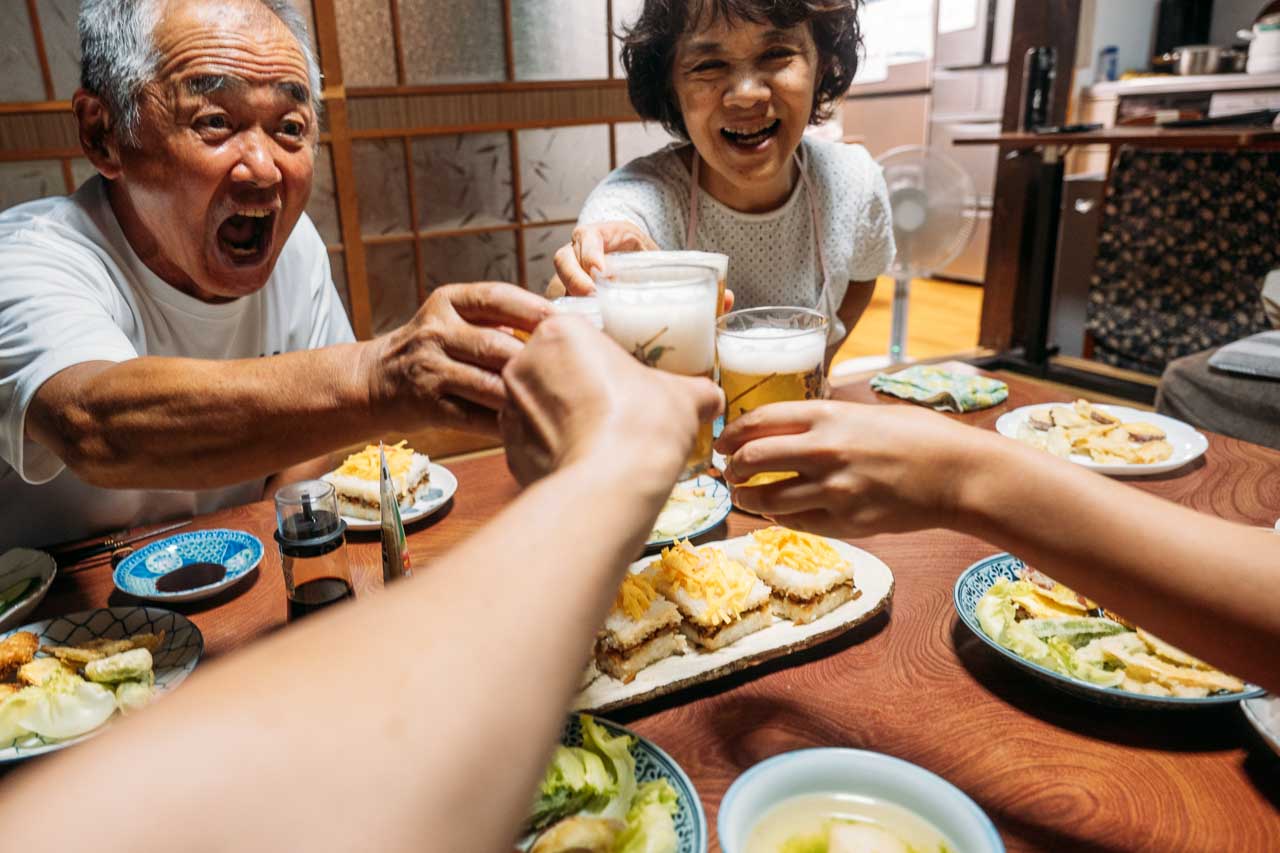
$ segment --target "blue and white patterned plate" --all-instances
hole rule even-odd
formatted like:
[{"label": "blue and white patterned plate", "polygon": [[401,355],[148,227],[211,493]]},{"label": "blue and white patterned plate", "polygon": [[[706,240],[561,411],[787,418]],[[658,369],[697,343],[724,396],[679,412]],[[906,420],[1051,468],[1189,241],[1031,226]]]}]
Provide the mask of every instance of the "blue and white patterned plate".
[{"label": "blue and white patterned plate", "polygon": [[[678,539],[691,539],[712,530],[728,516],[732,509],[732,505],[728,487],[721,481],[706,475],[700,475],[692,481],[687,481],[677,484],[677,488],[688,487],[691,482],[694,487],[704,488],[715,503],[707,516],[701,521],[686,531],[681,531],[678,535]],[[645,544],[646,550],[663,548],[674,544],[675,538],[667,538],[655,537],[648,540]]]},{"label": "blue and white patterned plate", "polygon": [[[164,640],[153,656],[153,670],[158,694],[173,690],[193,671],[203,651],[203,638],[198,628],[181,614],[158,608],[138,606],[106,608],[81,612],[29,624],[0,635],[1,640],[18,631],[28,631],[36,634],[40,645],[73,645],[100,638],[121,639],[138,634],[165,632]],[[47,741],[36,737],[37,745],[0,747],[0,763],[14,762],[61,749],[96,735],[111,725],[110,722],[81,737],[62,741]]]},{"label": "blue and white patterned plate", "polygon": [[[612,736],[627,735],[633,739],[631,751],[636,760],[636,776],[638,784],[665,778],[676,792],[678,800],[674,821],[678,843],[677,853],[706,853],[708,845],[708,833],[705,814],[693,784],[675,761],[652,742],[621,726],[599,717],[594,717],[595,721],[606,728]],[[561,744],[570,747],[582,746],[581,728],[578,714],[569,715],[561,737]]]},{"label": "blue and white patterned plate", "polygon": [[[263,555],[263,544],[257,537],[242,531],[226,529],[213,529],[181,533],[152,543],[128,556],[118,564],[113,574],[114,585],[122,591],[139,598],[165,602],[193,601],[214,595],[231,586],[257,567]],[[156,588],[157,580],[180,567],[197,563],[215,563],[226,567],[226,575],[217,582],[192,589],[175,592],[163,592]]]},{"label": "blue and white patterned plate", "polygon": [[1017,572],[1026,565],[1008,553],[1002,553],[981,560],[967,568],[959,577],[954,587],[954,601],[957,612],[964,624],[983,642],[1032,675],[1068,693],[1099,703],[1114,706],[1149,709],[1192,709],[1232,704],[1264,693],[1263,689],[1248,683],[1244,692],[1209,696],[1200,698],[1151,696],[1098,685],[1060,674],[1027,660],[998,644],[983,631],[976,616],[976,605],[998,579],[1017,580]]}]

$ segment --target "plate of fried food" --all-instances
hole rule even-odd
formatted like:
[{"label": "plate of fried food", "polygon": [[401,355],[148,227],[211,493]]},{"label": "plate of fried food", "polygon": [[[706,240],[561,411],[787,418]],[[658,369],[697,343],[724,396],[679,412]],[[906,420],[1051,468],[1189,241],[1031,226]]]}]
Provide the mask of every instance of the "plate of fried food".
[{"label": "plate of fried food", "polygon": [[194,669],[204,647],[201,633],[186,617],[170,611],[148,607],[117,607],[87,611],[33,623],[0,637],[0,763],[16,761],[57,750],[99,732],[119,715],[137,712],[161,694],[175,688]]},{"label": "plate of fried food", "polygon": [[891,600],[894,581],[889,568],[875,556],[846,542],[773,526],[748,535],[694,547],[686,539],[632,564],[594,645],[593,658],[573,707],[598,711],[627,706],[744,669],[758,663],[815,645],[847,631],[880,613]]},{"label": "plate of fried food", "polygon": [[1262,689],[1221,671],[1161,640],[1008,554],[999,554],[973,564],[958,579],[953,593],[957,612],[966,626],[986,644],[1033,675],[1065,691],[1104,704],[1155,709],[1192,708],[1235,703],[1264,694]]},{"label": "plate of fried food", "polygon": [[1187,423],[1170,417],[1122,406],[1095,404],[1079,398],[1074,404],[1054,403],[1025,406],[1002,415],[995,424],[997,432],[1098,472],[1109,475],[1148,475],[1173,471],[1203,455],[1208,447],[1207,438]]},{"label": "plate of fried food", "polygon": [[[396,444],[382,446],[396,493],[403,526],[407,526],[431,515],[448,503],[458,489],[458,482],[453,473],[443,466],[429,461],[427,455],[415,451],[402,440]],[[334,486],[340,514],[351,531],[377,531],[381,526],[379,445],[368,445],[361,451],[347,457],[339,467],[321,478]]]},{"label": "plate of fried food", "polygon": [[728,516],[732,508],[729,490],[723,482],[706,475],[701,475],[693,479],[677,483],[654,523],[654,527],[645,545],[646,549],[655,549],[672,545],[679,539],[691,539],[712,530]]},{"label": "plate of fried food", "polygon": [[704,813],[694,786],[676,762],[656,745],[616,724],[585,714],[570,717],[542,780],[518,849],[530,853],[582,853],[586,851],[634,851],[638,853],[706,853],[708,831]]}]

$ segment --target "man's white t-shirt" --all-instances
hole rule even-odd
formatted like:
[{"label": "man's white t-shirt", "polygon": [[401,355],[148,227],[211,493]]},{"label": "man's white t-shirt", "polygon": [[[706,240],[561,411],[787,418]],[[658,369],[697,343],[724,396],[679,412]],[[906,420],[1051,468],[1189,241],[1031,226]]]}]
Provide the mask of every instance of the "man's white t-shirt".
[{"label": "man's white t-shirt", "polygon": [[[830,281],[827,305],[819,304],[823,285],[815,250],[814,220],[804,181],[799,181],[784,204],[771,212],[755,214],[733,210],[705,192],[700,192],[697,249],[729,256],[728,286],[735,293],[735,308],[781,305],[809,307],[827,312],[831,325],[828,339],[839,342],[848,333],[833,312],[843,301],[850,281],[870,281],[887,271],[894,257],[895,247],[888,193],[882,170],[864,147],[804,138],[802,155],[816,198],[819,234]],[[641,226],[662,250],[686,250],[691,177],[677,143],[615,169],[591,192],[579,216],[579,224],[624,220]]]},{"label": "man's white t-shirt", "polygon": [[141,356],[231,359],[258,357],[352,341],[353,333],[333,284],[325,245],[309,218],[303,214],[286,243],[264,289],[230,303],[208,304],[175,290],[147,268],[129,246],[107,200],[105,180],[95,176],[71,196],[42,199],[0,213],[0,550],[18,545],[38,546],[201,513],[262,498],[263,479],[206,491],[111,490],[94,487],[77,478],[53,453],[25,437],[26,410],[42,384],[58,372],[79,363],[95,361],[121,362]]}]

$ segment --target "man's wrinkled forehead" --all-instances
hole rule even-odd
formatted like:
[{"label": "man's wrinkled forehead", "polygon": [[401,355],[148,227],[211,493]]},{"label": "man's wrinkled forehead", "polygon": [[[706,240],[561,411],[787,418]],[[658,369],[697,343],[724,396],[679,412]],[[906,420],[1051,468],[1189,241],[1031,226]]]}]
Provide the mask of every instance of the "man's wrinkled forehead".
[{"label": "man's wrinkled forehead", "polygon": [[154,32],[155,45],[161,57],[158,76],[162,80],[180,80],[184,90],[196,94],[207,94],[236,85],[274,85],[288,89],[286,95],[297,100],[306,100],[308,75],[306,60],[292,32],[267,8],[253,0],[173,0],[166,4]]}]

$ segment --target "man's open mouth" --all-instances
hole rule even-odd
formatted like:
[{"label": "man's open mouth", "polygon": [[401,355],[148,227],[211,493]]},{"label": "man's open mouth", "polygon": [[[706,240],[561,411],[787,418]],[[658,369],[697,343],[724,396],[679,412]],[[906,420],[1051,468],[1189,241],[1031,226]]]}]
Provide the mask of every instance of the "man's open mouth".
[{"label": "man's open mouth", "polygon": [[721,128],[721,135],[731,144],[742,149],[753,149],[763,144],[777,134],[781,124],[779,118],[769,122],[764,122]]},{"label": "man's open mouth", "polygon": [[217,230],[217,239],[220,247],[233,264],[249,266],[260,262],[268,256],[271,245],[276,212],[268,208],[244,208],[227,218]]}]

